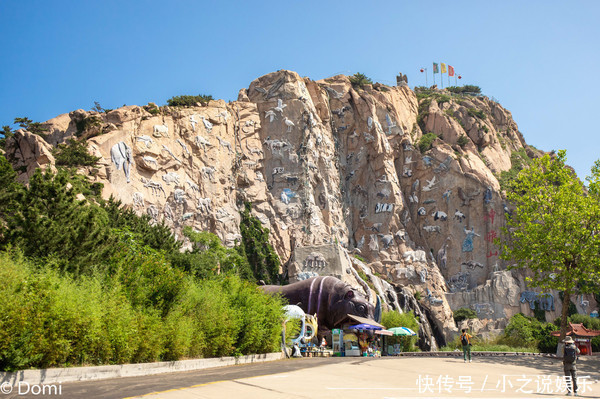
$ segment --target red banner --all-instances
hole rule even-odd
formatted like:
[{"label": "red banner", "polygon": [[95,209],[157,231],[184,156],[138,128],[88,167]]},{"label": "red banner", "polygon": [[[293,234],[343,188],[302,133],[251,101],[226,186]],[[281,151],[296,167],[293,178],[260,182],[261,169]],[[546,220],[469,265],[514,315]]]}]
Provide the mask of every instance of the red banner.
[{"label": "red banner", "polygon": [[448,65],[448,76],[454,76],[454,68],[452,66]]}]

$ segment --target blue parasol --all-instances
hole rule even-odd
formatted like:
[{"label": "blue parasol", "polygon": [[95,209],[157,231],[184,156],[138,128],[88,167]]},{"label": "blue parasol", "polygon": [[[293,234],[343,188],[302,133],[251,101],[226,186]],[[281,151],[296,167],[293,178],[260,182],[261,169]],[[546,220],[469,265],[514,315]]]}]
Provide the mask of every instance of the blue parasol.
[{"label": "blue parasol", "polygon": [[380,330],[383,328],[364,323],[360,324],[359,324],[352,326],[350,326],[349,329],[358,330]]}]

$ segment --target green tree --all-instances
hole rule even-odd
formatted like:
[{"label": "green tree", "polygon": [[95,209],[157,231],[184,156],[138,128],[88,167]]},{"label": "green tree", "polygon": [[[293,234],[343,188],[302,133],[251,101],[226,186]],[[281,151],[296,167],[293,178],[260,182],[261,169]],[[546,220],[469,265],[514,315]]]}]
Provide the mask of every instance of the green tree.
[{"label": "green tree", "polygon": [[22,117],[20,118],[16,118],[14,119],[14,123],[19,125],[21,127],[32,133],[40,135],[49,130],[45,127],[39,122],[34,122],[30,119],[26,117]]},{"label": "green tree", "polygon": [[198,102],[203,105],[207,105],[209,101],[213,99],[212,95],[204,95],[200,94],[195,96],[191,95],[187,95],[175,96],[167,100],[167,104],[170,106],[176,106],[189,107],[196,106]]},{"label": "green tree", "polygon": [[246,202],[244,211],[241,214],[240,231],[241,231],[244,254],[247,258],[256,280],[262,280],[267,284],[279,283],[279,275],[280,261],[274,249],[269,243],[269,230],[262,227],[261,222],[255,217],[251,215],[251,204]]},{"label": "green tree", "polygon": [[92,156],[94,155],[89,154],[85,142],[81,142],[73,139],[69,139],[66,144],[59,144],[53,152],[55,157],[56,165],[65,166],[93,166],[101,158]]},{"label": "green tree", "polygon": [[0,138],[0,148],[3,149],[6,147],[6,140],[14,135],[10,126],[6,125],[2,127],[2,131],[0,131],[0,134],[4,137]]},{"label": "green tree", "polygon": [[507,216],[507,226],[503,228],[504,238],[495,240],[502,248],[502,258],[513,264],[513,268],[527,269],[529,285],[547,291],[554,289],[564,292],[561,325],[561,340],[564,338],[567,326],[567,313],[572,295],[592,291],[600,278],[600,194],[600,162],[596,163],[589,179],[589,191],[566,164],[566,152],[562,149],[554,159],[547,155],[533,161],[529,168],[523,169],[509,185],[508,200],[516,207],[511,215]]},{"label": "green tree", "polygon": [[255,280],[248,261],[239,247],[233,248],[227,248],[223,246],[218,236],[209,232],[195,232],[191,227],[187,226],[183,232],[185,236],[189,238],[193,245],[193,250],[184,252],[174,251],[171,255],[171,263],[175,266],[200,278],[209,278],[221,273],[228,274],[236,274],[247,280]]},{"label": "green tree", "polygon": [[62,260],[62,267],[77,274],[82,273],[81,266],[93,264],[104,258],[110,247],[109,231],[106,227],[108,223],[108,216],[100,207],[76,199],[77,192],[69,185],[69,172],[60,169],[55,176],[50,170],[43,173],[38,169],[29,180],[29,186],[18,191],[16,198],[18,205],[5,219],[7,227],[4,237],[3,243],[21,247],[27,256],[42,258],[47,257],[55,257]]},{"label": "green tree", "polygon": [[371,79],[366,76],[365,74],[356,72],[353,76],[352,75],[349,79],[353,87],[358,88],[363,88],[365,85],[373,83]]}]

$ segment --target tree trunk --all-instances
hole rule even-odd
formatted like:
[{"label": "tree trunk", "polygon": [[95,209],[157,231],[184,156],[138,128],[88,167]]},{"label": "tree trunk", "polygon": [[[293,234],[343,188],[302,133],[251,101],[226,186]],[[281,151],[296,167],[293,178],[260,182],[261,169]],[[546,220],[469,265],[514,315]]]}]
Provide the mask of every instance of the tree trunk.
[{"label": "tree trunk", "polygon": [[563,292],[563,296],[562,311],[561,320],[560,333],[559,342],[562,342],[565,338],[567,330],[568,322],[567,318],[568,316],[568,310],[570,303],[570,299],[571,293],[569,287]]}]

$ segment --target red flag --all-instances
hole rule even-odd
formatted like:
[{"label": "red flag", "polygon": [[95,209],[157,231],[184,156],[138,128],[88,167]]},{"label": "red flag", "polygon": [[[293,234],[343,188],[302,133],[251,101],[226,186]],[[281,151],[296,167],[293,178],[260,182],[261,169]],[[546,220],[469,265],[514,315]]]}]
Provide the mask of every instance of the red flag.
[{"label": "red flag", "polygon": [[454,76],[454,68],[452,66],[448,65],[448,76]]}]

